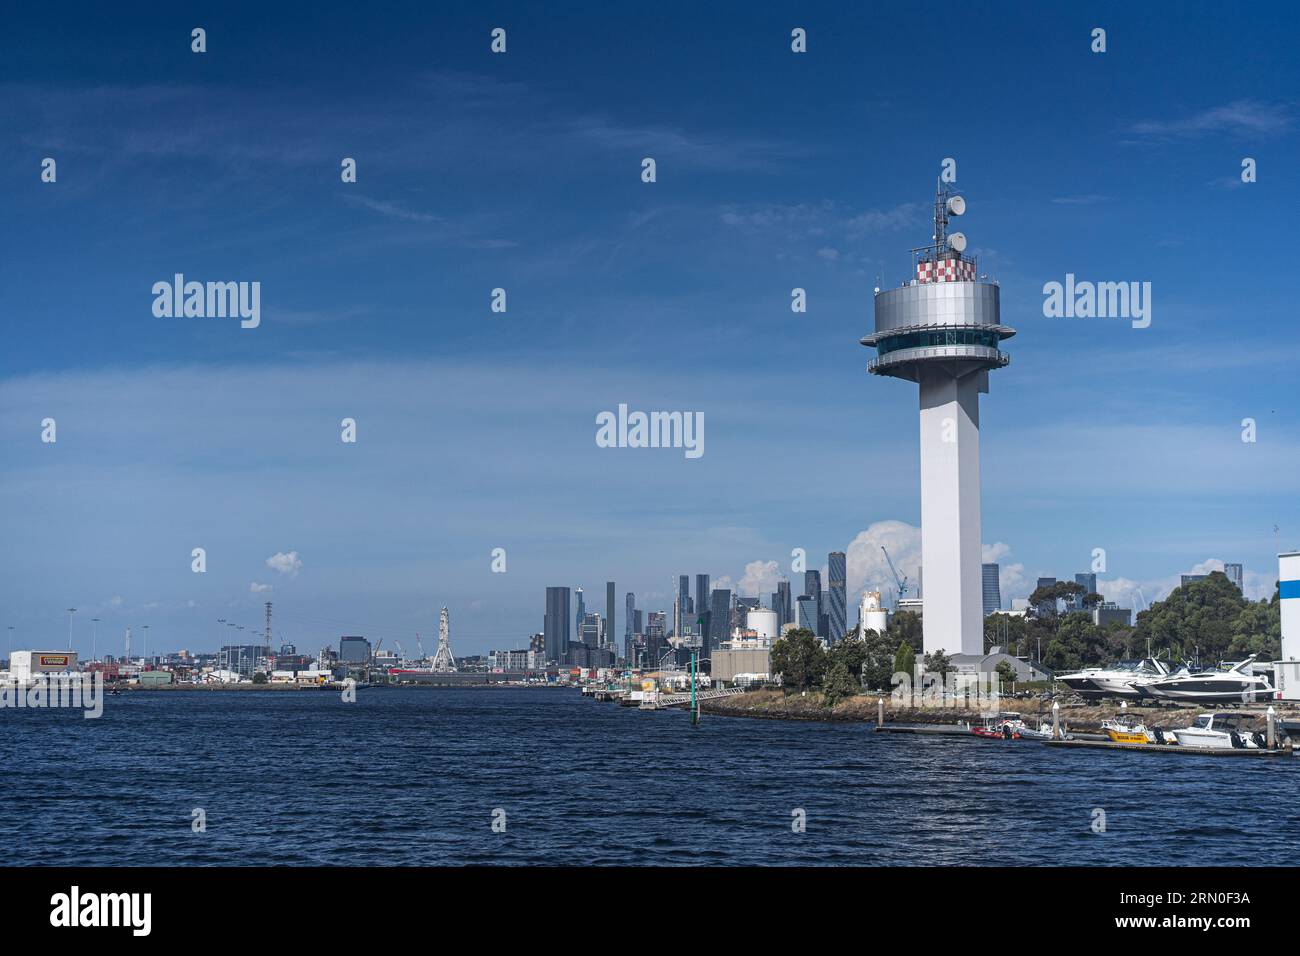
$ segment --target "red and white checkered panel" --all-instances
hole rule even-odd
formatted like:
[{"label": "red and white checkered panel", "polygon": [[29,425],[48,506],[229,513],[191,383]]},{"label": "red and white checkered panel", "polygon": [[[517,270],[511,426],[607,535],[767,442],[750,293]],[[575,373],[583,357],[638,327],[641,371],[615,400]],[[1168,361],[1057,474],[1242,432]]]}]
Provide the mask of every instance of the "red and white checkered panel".
[{"label": "red and white checkered panel", "polygon": [[949,258],[937,260],[922,260],[917,263],[917,280],[922,283],[956,281],[976,281],[975,266],[973,262],[961,259]]}]

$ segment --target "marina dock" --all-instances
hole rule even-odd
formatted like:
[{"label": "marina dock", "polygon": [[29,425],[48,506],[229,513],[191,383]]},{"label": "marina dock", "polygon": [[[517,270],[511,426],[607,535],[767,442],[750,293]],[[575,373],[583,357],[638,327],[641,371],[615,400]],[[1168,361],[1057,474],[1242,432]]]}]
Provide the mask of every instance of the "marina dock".
[{"label": "marina dock", "polygon": [[1054,747],[1120,750],[1139,752],[1150,752],[1212,756],[1291,756],[1295,752],[1289,748],[1256,749],[1248,748],[1215,749],[1174,745],[1123,743],[1118,743],[1107,740],[1053,740],[1041,741],[1044,745]]}]

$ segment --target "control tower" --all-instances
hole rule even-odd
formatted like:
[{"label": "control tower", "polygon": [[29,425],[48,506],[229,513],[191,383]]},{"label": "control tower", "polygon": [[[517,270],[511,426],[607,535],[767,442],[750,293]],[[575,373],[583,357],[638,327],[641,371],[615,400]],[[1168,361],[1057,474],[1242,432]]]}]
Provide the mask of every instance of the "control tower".
[{"label": "control tower", "polygon": [[913,250],[913,277],[901,287],[875,293],[875,332],[861,339],[861,344],[877,349],[867,371],[918,383],[920,403],[921,506],[924,650],[968,654],[983,654],[983,638],[979,453],[979,394],[988,392],[988,371],[1008,365],[1011,358],[997,346],[1016,332],[1000,323],[999,285],[978,274],[976,259],[965,255],[966,239],[960,232],[948,233],[949,219],[965,214],[965,200],[942,184],[936,190],[932,244]]}]

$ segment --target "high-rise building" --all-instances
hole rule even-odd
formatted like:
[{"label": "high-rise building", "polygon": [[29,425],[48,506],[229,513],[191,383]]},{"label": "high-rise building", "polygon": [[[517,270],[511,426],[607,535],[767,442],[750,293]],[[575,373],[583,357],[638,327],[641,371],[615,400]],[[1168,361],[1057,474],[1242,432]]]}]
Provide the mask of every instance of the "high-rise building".
[{"label": "high-rise building", "polygon": [[626,661],[633,662],[632,643],[634,634],[639,632],[635,602],[635,594],[627,591],[625,598],[624,656]]},{"label": "high-rise building", "polygon": [[1225,563],[1224,568],[1224,573],[1232,583],[1236,586],[1238,590],[1244,593],[1243,580],[1243,565],[1239,563]]},{"label": "high-rise building", "polygon": [[796,601],[797,622],[798,628],[807,629],[816,633],[817,629],[817,600],[805,594]]},{"label": "high-rise building", "polygon": [[575,618],[575,627],[574,632],[579,635],[580,640],[581,629],[586,612],[583,589],[578,586],[575,590],[576,611]]},{"label": "high-rise building", "polygon": [[948,233],[949,218],[966,212],[965,199],[941,184],[935,196],[933,244],[914,252],[914,276],[907,284],[875,293],[875,331],[861,342],[877,349],[877,357],[868,364],[869,373],[903,379],[919,385],[922,561],[926,591],[923,621],[924,651],[983,654],[979,441],[979,394],[988,392],[990,371],[1005,367],[1011,360],[998,344],[1016,332],[1000,322],[1000,286],[979,276],[976,259],[965,255],[967,240],[961,233]]},{"label": "high-rise building", "polygon": [[846,603],[846,556],[844,552],[833,551],[828,556],[829,638],[834,643],[843,638],[847,632]]},{"label": "high-rise building", "polygon": [[680,637],[684,632],[686,623],[690,610],[689,575],[679,575],[673,626],[673,634]]},{"label": "high-rise building", "polygon": [[805,570],[804,595],[809,597],[815,602],[815,623],[812,628],[816,634],[821,635],[820,623],[824,610],[822,599],[821,576],[818,570]]},{"label": "high-rise building", "polygon": [[982,563],[982,595],[983,613],[986,617],[1001,610],[1000,577],[1000,568],[998,563]]},{"label": "high-rise building", "polygon": [[666,632],[667,621],[665,612],[652,611],[648,613],[645,635],[646,649],[646,659],[642,665],[648,668],[656,668],[667,649]]},{"label": "high-rise building", "polygon": [[709,644],[710,652],[718,648],[729,636],[729,626],[731,614],[731,591],[727,589],[716,589],[711,591],[710,602],[710,617]]},{"label": "high-rise building", "polygon": [[601,635],[602,623],[599,614],[593,612],[585,613],[579,635],[580,642],[591,648],[598,648],[601,643]]},{"label": "high-rise building", "polygon": [[340,638],[339,658],[341,662],[351,664],[365,664],[369,662],[371,657],[371,644],[366,638],[359,636],[344,636]]},{"label": "high-rise building", "polygon": [[616,647],[616,593],[615,582],[609,581],[606,585],[606,614],[605,623],[606,631],[605,646],[612,648]]},{"label": "high-rise building", "polygon": [[707,611],[711,611],[710,598],[710,574],[697,574],[695,580],[696,588],[693,603],[693,613],[698,616]]},{"label": "high-rise building", "polygon": [[1074,582],[1083,588],[1083,593],[1072,599],[1070,603],[1070,609],[1074,611],[1084,611],[1084,600],[1088,594],[1096,593],[1097,583],[1097,574],[1092,572],[1075,573]]},{"label": "high-rise building", "polygon": [[570,639],[570,590],[567,586],[546,588],[546,608],[543,631],[545,655],[547,659],[562,665],[566,663]]},{"label": "high-rise building", "polygon": [[793,602],[791,592],[790,580],[782,579],[778,583],[773,610],[777,611],[778,619],[778,628],[793,621]]},{"label": "high-rise building", "polygon": [[[1053,600],[1041,602],[1036,608],[1040,615],[1046,615],[1050,613],[1054,613],[1056,609],[1056,602]],[[1056,577],[1038,577],[1036,585],[1036,590],[1040,588],[1048,588],[1054,586],[1057,582]]]}]

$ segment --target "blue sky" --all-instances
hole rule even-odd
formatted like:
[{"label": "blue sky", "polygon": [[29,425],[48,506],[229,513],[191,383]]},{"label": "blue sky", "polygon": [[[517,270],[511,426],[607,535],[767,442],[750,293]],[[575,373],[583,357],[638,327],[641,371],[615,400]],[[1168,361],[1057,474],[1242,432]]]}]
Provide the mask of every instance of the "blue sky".
[{"label": "blue sky", "polygon": [[[648,609],[667,609],[672,575],[704,573],[765,594],[800,546],[821,566],[828,550],[850,548],[850,588],[885,585],[878,541],[907,566],[919,559],[915,387],[866,375],[873,285],[901,281],[930,228],[926,215],[940,161],[952,156],[970,209],[962,225],[983,270],[1000,280],[1012,362],[982,401],[983,538],[1004,565],[1005,597],[1024,596],[1038,574],[1073,575],[1105,548],[1104,591],[1154,600],[1183,571],[1239,559],[1254,594],[1272,588],[1275,545],[1300,546],[1294,263],[1285,241],[1297,203],[1298,67],[1277,7],[1158,6],[1006,4],[950,9],[923,33],[915,4],[831,5],[566,5],[562,14],[509,4],[382,4],[294,13],[247,5],[14,12],[0,41],[0,317],[0,509],[7,546],[0,557],[0,608],[18,646],[65,642],[68,606],[77,606],[76,644],[88,651],[92,615],[112,650],[126,625],[148,625],[159,649],[216,647],[221,617],[256,627],[264,600],[275,600],[278,636],[312,648],[356,631],[411,646],[447,604],[458,653],[518,644],[541,626],[545,585],[582,585],[601,606],[606,579],[632,591]],[[706,454],[596,447],[595,416],[619,405],[704,412]],[[151,284],[179,272],[191,279],[260,281],[263,324],[153,316]],[[1069,273],[1088,280],[1152,282],[1153,323],[1042,317],[1042,286]],[[507,29],[507,54],[489,53],[489,30]],[[339,442],[341,418],[358,420],[357,444]],[[808,314],[789,311],[793,287],[808,289]],[[808,54],[789,52],[794,26],[808,30]],[[1258,160],[1258,183],[1240,183],[1242,157]],[[208,573],[190,573],[191,548],[207,549]],[[277,572],[266,559],[293,551],[301,565]],[[208,53],[190,53],[192,27],[207,29]],[[340,182],[342,157],[357,158],[358,182]],[[42,418],[57,419],[58,443],[40,442]],[[507,289],[508,313],[488,309],[494,287]],[[1107,53],[1089,51],[1094,26],[1107,29]],[[45,156],[58,160],[57,183],[39,181]],[[656,158],[658,182],[640,182],[644,156]],[[1240,441],[1244,417],[1257,420],[1258,442]],[[507,549],[507,573],[490,572],[495,547]]]}]

